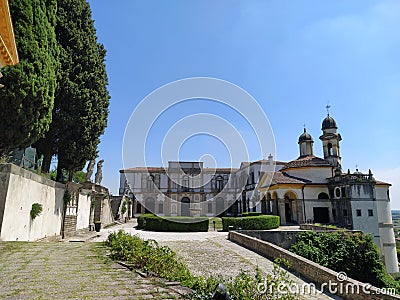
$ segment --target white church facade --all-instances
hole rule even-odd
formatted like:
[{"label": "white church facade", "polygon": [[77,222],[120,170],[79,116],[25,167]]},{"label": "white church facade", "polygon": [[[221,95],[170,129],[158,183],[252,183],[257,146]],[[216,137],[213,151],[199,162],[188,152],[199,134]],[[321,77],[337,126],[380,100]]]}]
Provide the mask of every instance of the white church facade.
[{"label": "white church facade", "polygon": [[133,214],[149,212],[164,216],[231,216],[240,215],[244,212],[256,211],[265,214],[280,215],[281,225],[307,223],[335,224],[348,229],[361,230],[372,235],[376,244],[380,248],[385,260],[386,268],[389,273],[399,272],[391,212],[389,190],[390,184],[376,180],[370,170],[366,175],[359,172],[342,172],[340,145],[342,138],[338,131],[336,121],[328,114],[322,123],[322,134],[319,138],[322,143],[324,158],[314,156],[314,140],[305,128],[298,140],[299,148],[299,158],[289,162],[274,161],[271,155],[266,159],[253,162],[243,162],[239,169],[224,168],[210,169],[204,168],[202,162],[169,162],[168,168],[154,167],[142,167],[120,170],[120,195],[130,195],[134,199]]},{"label": "white church facade", "polygon": [[260,206],[262,211],[281,216],[281,224],[306,223],[326,223],[335,224],[341,227],[356,230],[360,230],[373,236],[375,244],[380,248],[385,260],[386,268],[389,273],[395,273],[399,272],[391,212],[389,190],[390,184],[376,180],[370,170],[366,175],[360,172],[342,172],[340,148],[341,135],[337,131],[336,121],[329,115],[322,121],[322,134],[319,138],[322,142],[324,158],[314,157],[313,146],[314,142],[310,134],[305,129],[298,140],[300,156],[296,159],[287,163],[281,168],[275,172],[265,172],[259,182],[257,188],[260,193],[261,202]]}]

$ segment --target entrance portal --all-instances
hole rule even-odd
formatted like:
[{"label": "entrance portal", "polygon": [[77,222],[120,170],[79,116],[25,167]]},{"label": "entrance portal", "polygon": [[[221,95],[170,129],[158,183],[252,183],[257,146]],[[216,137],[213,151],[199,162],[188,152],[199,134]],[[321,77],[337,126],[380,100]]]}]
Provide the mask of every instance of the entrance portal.
[{"label": "entrance portal", "polygon": [[190,216],[190,199],[187,197],[183,197],[181,200],[181,216]]},{"label": "entrance portal", "polygon": [[329,223],[329,208],[325,207],[313,207],[314,222],[317,223]]},{"label": "entrance portal", "polygon": [[286,223],[291,223],[292,221],[292,216],[291,203],[287,202],[285,204],[285,213]]}]

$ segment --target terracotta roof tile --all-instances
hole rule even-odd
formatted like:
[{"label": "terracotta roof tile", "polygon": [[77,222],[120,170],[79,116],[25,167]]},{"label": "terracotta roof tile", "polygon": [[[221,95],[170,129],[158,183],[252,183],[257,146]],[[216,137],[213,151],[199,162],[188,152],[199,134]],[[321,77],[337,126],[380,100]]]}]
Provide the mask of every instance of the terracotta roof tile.
[{"label": "terracotta roof tile", "polygon": [[310,181],[305,179],[293,176],[290,175],[284,172],[275,172],[272,181],[272,183],[279,184],[300,184],[309,183]]},{"label": "terracotta roof tile", "polygon": [[312,155],[308,155],[310,156],[301,157],[297,159],[290,162],[286,163],[282,169],[282,170],[291,168],[310,167],[324,167],[333,166],[326,160]]}]

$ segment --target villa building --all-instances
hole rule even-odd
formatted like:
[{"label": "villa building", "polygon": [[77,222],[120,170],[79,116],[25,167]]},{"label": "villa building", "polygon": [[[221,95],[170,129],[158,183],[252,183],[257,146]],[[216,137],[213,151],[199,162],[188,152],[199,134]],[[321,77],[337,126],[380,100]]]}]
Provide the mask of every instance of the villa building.
[{"label": "villa building", "polygon": [[133,214],[138,214],[147,212],[151,212],[159,215],[176,216],[213,216],[228,213],[235,215],[239,212],[235,204],[236,194],[235,182],[231,177],[235,173],[237,169],[224,168],[211,169],[203,167],[203,162],[169,162],[168,168],[154,167],[139,167],[122,170],[120,170],[120,195],[126,195],[130,193],[134,194]]}]

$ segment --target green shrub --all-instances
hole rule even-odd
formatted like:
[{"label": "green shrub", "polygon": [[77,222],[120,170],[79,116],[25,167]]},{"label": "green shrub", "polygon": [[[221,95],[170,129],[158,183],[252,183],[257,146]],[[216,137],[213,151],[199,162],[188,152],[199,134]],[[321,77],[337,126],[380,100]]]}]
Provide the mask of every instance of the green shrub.
[{"label": "green shrub", "polygon": [[30,215],[32,220],[34,219],[41,214],[42,210],[42,205],[38,203],[33,203],[31,208]]},{"label": "green shrub", "polygon": [[122,215],[123,213],[124,215],[127,210],[127,202],[124,200],[122,204],[121,211]]},{"label": "green shrub", "polygon": [[71,201],[73,196],[72,195],[70,191],[69,190],[65,190],[63,198],[65,206],[66,205],[68,205]]},{"label": "green shrub", "polygon": [[181,262],[176,259],[176,255],[169,247],[161,246],[154,240],[144,240],[136,236],[132,236],[120,230],[118,233],[111,233],[108,237],[106,244],[111,248],[111,258],[118,260],[126,261],[132,264],[135,268],[143,270],[148,274],[155,275],[171,280],[183,280],[190,274],[188,268]]},{"label": "green shrub", "polygon": [[236,217],[222,217],[223,230],[228,231],[230,226],[232,226],[234,230],[240,229],[247,230],[266,230],[271,229],[278,228],[280,224],[280,217],[273,215],[262,215],[258,216]]},{"label": "green shrub", "polygon": [[342,231],[326,232],[307,231],[297,234],[297,241],[291,246],[290,250],[297,254],[338,272],[343,271],[350,277],[359,281],[371,284],[380,288],[385,287],[393,287],[398,290],[397,284],[391,276],[387,274],[378,248],[373,241],[372,236],[361,232],[353,233]]},{"label": "green shrub", "polygon": [[150,214],[143,214],[138,217],[138,229],[151,230],[149,231],[182,232],[207,232],[209,227],[209,222],[208,218],[204,218],[180,217],[163,217],[163,218]]},{"label": "green shrub", "polygon": [[[272,274],[264,274],[257,268],[254,277],[242,271],[237,276],[227,279],[217,276],[204,277],[192,275],[185,263],[179,260],[174,252],[168,246],[160,246],[155,240],[144,240],[136,236],[132,236],[120,230],[119,232],[110,234],[107,239],[106,244],[110,249],[110,257],[115,260],[125,261],[133,265],[134,268],[143,270],[149,275],[155,275],[173,281],[178,281],[183,285],[193,290],[192,294],[188,295],[189,299],[203,300],[212,298],[213,291],[214,291],[219,282],[225,285],[232,300],[290,299],[296,299],[295,295],[290,294],[289,288],[291,282],[288,274],[285,270],[280,268],[278,264],[274,264],[274,268]],[[286,288],[278,290],[279,283]]]}]

